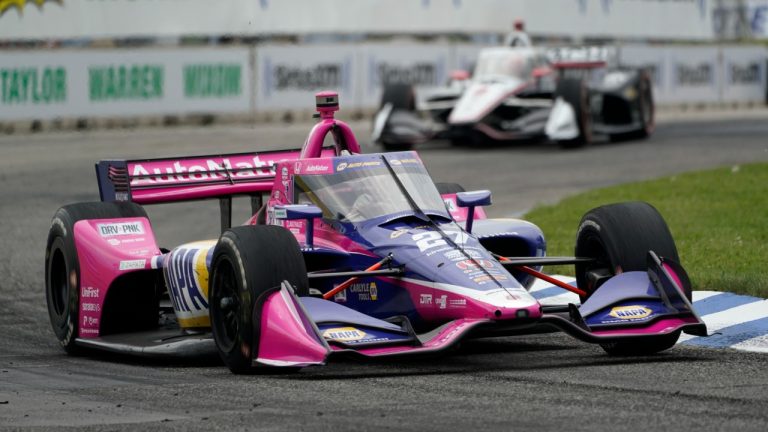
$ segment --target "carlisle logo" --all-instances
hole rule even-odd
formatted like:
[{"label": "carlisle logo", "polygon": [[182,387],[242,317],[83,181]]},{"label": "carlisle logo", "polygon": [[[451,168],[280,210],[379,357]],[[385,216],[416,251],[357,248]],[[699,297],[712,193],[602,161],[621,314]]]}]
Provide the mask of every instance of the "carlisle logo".
[{"label": "carlisle logo", "polygon": [[26,4],[31,3],[36,5],[38,9],[42,9],[43,4],[47,2],[54,2],[60,4],[62,3],[62,0],[0,0],[0,17],[8,10],[13,7],[17,9],[19,13],[23,13]]},{"label": "carlisle logo", "polygon": [[332,328],[328,329],[323,332],[323,337],[326,339],[345,342],[346,341],[358,341],[366,337],[366,333],[353,327],[343,327],[339,328]]},{"label": "carlisle logo", "polygon": [[626,320],[642,319],[647,317],[652,314],[652,310],[643,306],[635,305],[631,306],[626,306],[616,307],[612,308],[609,315],[615,318]]}]

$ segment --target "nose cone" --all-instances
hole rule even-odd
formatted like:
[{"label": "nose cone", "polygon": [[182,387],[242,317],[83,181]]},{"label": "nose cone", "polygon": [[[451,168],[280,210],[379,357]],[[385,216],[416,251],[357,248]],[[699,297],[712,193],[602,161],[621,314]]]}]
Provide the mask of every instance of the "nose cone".
[{"label": "nose cone", "polygon": [[500,320],[518,319],[529,318],[535,319],[541,317],[541,307],[537,300],[531,296],[528,292],[523,289],[510,289],[506,290],[498,290],[488,293],[483,300],[484,307],[492,309],[493,318]]}]

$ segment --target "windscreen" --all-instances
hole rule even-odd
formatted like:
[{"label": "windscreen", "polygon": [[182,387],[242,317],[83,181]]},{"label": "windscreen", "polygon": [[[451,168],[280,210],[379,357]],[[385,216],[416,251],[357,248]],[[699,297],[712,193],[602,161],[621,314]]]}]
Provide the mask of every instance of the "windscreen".
[{"label": "windscreen", "polygon": [[[417,213],[401,190],[389,169],[383,164],[374,168],[354,169],[347,169],[328,175],[295,175],[295,201],[300,204],[313,204],[323,209],[324,217],[342,221],[359,222],[397,213],[412,214]],[[427,214],[439,215],[449,218],[445,205],[425,168],[421,164],[393,165],[394,171],[420,210]]]},{"label": "windscreen", "polygon": [[524,81],[529,80],[532,76],[532,72],[536,62],[536,52],[529,49],[518,49],[500,49],[488,50],[481,52],[474,73],[475,79],[479,79],[499,77],[514,77]]}]

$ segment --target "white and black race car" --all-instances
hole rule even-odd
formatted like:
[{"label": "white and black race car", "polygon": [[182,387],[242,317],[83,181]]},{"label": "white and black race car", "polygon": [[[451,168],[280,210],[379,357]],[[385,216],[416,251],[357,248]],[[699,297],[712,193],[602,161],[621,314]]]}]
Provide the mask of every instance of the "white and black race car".
[{"label": "white and black race car", "polygon": [[606,136],[612,140],[646,138],[654,130],[654,107],[649,76],[644,70],[608,66],[609,50],[604,48],[541,49],[526,47],[490,47],[481,51],[473,74],[459,71],[452,74],[447,86],[417,94],[412,86],[405,84],[387,85],[383,90],[380,108],[374,119],[373,141],[389,149],[403,150],[432,139],[448,139],[457,144],[476,144],[489,141],[513,141],[546,139],[558,142],[564,147],[578,147],[590,143],[594,136]]}]

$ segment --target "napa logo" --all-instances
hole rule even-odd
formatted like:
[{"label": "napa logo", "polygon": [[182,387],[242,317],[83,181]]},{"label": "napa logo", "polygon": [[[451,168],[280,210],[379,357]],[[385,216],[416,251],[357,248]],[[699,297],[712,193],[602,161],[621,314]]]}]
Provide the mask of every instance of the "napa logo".
[{"label": "napa logo", "polygon": [[31,3],[35,4],[38,8],[38,9],[42,9],[43,4],[47,2],[54,2],[62,5],[63,0],[0,0],[0,16],[4,15],[5,12],[11,8],[16,8],[20,14],[23,14],[24,9],[27,3]]},{"label": "napa logo", "polygon": [[326,339],[345,342],[346,341],[358,341],[366,337],[366,333],[360,330],[353,327],[342,327],[338,328],[331,328],[324,331],[323,336]]},{"label": "napa logo", "polygon": [[637,305],[631,306],[624,306],[616,307],[612,308],[609,314],[612,317],[624,320],[632,320],[645,318],[652,314],[652,310],[646,307]]}]

